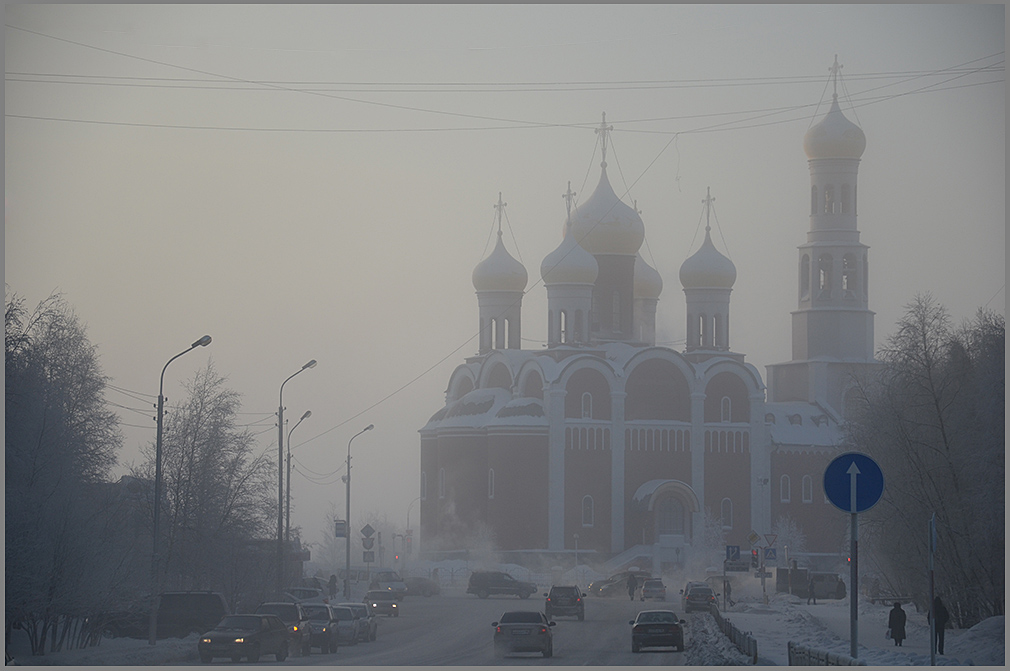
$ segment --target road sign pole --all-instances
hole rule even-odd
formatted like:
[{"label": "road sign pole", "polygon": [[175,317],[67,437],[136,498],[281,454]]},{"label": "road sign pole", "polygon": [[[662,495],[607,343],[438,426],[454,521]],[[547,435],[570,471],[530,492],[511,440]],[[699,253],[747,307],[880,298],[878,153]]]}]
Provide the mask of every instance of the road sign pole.
[{"label": "road sign pole", "polygon": [[858,658],[858,541],[858,513],[851,513],[851,550],[850,573],[850,656],[854,659]]}]

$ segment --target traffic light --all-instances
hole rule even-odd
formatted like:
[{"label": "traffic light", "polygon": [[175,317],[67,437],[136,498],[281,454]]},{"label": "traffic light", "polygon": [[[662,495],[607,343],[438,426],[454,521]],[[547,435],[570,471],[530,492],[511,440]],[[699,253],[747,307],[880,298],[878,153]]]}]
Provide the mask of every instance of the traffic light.
[{"label": "traffic light", "polygon": [[751,555],[751,565],[753,569],[759,567],[759,555],[757,549],[753,549]]},{"label": "traffic light", "polygon": [[409,534],[404,538],[405,546],[404,552],[405,556],[411,556],[412,552],[412,538]]}]

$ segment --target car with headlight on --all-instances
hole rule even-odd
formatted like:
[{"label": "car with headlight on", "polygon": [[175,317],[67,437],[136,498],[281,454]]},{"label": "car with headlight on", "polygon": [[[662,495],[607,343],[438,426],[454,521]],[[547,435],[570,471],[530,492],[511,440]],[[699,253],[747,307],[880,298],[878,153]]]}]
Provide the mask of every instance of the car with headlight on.
[{"label": "car with headlight on", "polygon": [[289,645],[288,627],[276,615],[266,614],[239,614],[225,616],[216,627],[202,635],[198,643],[198,652],[202,664],[210,664],[214,658],[226,657],[236,663],[246,657],[251,663],[259,662],[261,655],[274,654],[278,663],[283,661],[288,657]]},{"label": "car with headlight on", "polygon": [[399,610],[395,595],[390,590],[369,590],[364,597],[362,602],[369,606],[374,614],[384,614],[387,616],[398,617]]},{"label": "car with headlight on", "polygon": [[289,649],[307,656],[311,653],[311,631],[308,617],[302,604],[289,602],[263,602],[257,608],[254,614],[270,614],[275,615],[287,626],[289,634]]},{"label": "car with headlight on", "polygon": [[360,626],[359,631],[359,640],[364,642],[375,641],[377,634],[377,628],[378,622],[369,605],[364,603],[356,603],[350,602],[337,604],[338,606],[350,608],[359,621]]},{"label": "car with headlight on", "polygon": [[499,620],[492,623],[495,628],[493,643],[496,656],[501,657],[511,652],[541,652],[546,659],[553,656],[553,628],[556,623],[549,620],[544,613],[537,611],[508,611],[503,613]]},{"label": "car with headlight on", "polygon": [[334,609],[326,604],[311,603],[302,604],[309,621],[310,635],[310,646],[319,648],[322,654],[337,652],[340,641],[340,635],[337,618]]},{"label": "car with headlight on", "polygon": [[633,653],[638,653],[645,647],[673,647],[678,651],[684,651],[684,626],[687,622],[683,619],[679,619],[673,611],[663,610],[648,610],[639,612],[635,620],[628,621],[632,626],[632,641],[631,648]]},{"label": "car with headlight on", "polygon": [[551,587],[549,592],[544,593],[545,601],[544,613],[548,620],[558,615],[567,615],[576,616],[581,622],[585,617],[585,603],[582,598],[586,596],[577,586],[562,586],[556,585]]}]

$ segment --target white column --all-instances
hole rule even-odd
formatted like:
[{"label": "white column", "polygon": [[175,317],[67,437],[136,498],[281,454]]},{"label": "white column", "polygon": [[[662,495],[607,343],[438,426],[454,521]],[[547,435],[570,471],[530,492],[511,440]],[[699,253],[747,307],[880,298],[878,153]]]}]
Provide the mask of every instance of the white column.
[{"label": "white column", "polygon": [[625,491],[624,487],[625,479],[625,406],[626,392],[611,392],[611,547],[611,551],[615,553],[622,552],[625,548]]},{"label": "white column", "polygon": [[565,475],[564,468],[565,446],[565,405],[566,389],[552,386],[545,394],[546,411],[549,421],[548,448],[548,550],[559,551],[564,550],[564,483]]}]

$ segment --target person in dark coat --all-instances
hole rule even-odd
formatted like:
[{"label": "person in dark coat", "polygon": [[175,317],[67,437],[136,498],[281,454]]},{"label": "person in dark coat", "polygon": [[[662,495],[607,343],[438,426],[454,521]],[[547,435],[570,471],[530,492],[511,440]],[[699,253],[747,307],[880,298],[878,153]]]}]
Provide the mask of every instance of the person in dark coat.
[{"label": "person in dark coat", "polygon": [[636,578],[634,574],[629,576],[627,586],[629,597],[633,602],[638,583]]},{"label": "person in dark coat", "polygon": [[891,636],[896,646],[902,646],[902,642],[906,637],[905,629],[906,615],[901,606],[900,602],[895,602],[893,608],[889,613],[888,622],[888,627],[891,631]]},{"label": "person in dark coat", "polygon": [[944,654],[944,633],[946,625],[949,619],[949,613],[939,596],[935,596],[933,603],[932,612],[932,617],[936,634],[936,647],[939,654]]},{"label": "person in dark coat", "polygon": [[330,598],[334,598],[336,596],[337,586],[337,579],[335,574],[331,574],[328,583],[328,593]]},{"label": "person in dark coat", "polygon": [[815,584],[812,576],[809,580],[807,590],[808,588],[808,596],[807,603],[809,606],[812,602],[816,606]]}]

